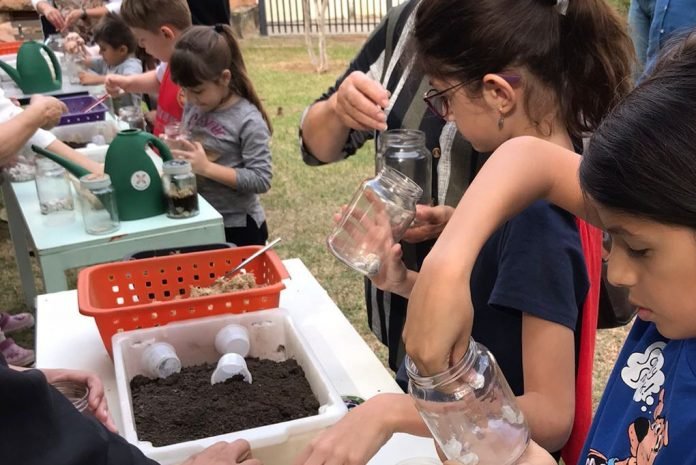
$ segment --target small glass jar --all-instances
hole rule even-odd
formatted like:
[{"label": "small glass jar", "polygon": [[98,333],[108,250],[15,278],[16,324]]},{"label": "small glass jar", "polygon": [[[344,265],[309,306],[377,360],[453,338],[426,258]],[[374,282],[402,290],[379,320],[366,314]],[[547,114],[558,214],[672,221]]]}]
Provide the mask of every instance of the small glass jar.
[{"label": "small glass jar", "polygon": [[25,147],[20,151],[12,162],[4,165],[3,170],[11,182],[22,182],[34,180],[36,173],[36,165],[35,156],[33,151]]},{"label": "small glass jar", "polygon": [[88,403],[89,389],[86,384],[73,381],[64,381],[56,381],[51,385],[70,401],[80,413],[86,414],[90,414],[89,406]]},{"label": "small glass jar", "polygon": [[375,177],[364,181],[343,213],[342,217],[327,239],[328,247],[337,258],[350,267],[369,277],[378,274],[382,259],[395,243],[399,241],[415,217],[416,204],[422,195],[422,190],[417,184],[402,173],[389,167],[384,167]]},{"label": "small glass jar", "polygon": [[121,106],[118,110],[119,119],[124,123],[127,124],[129,129],[139,129],[145,131],[146,126],[145,123],[145,119],[144,115],[140,106],[130,105],[126,106]]},{"label": "small glass jar", "polygon": [[168,147],[173,150],[183,150],[187,147],[181,141],[190,141],[190,134],[183,125],[182,123],[177,122],[168,124],[165,126],[163,140]]},{"label": "small glass jar", "polygon": [[384,166],[388,166],[402,173],[414,181],[423,191],[418,203],[430,205],[432,201],[432,155],[425,146],[425,133],[419,130],[411,129],[397,129],[387,131],[381,134],[378,141],[377,164],[378,171]]},{"label": "small glass jar", "polygon": [[517,461],[526,448],[530,438],[528,426],[512,392],[493,356],[485,347],[471,339],[466,353],[461,360],[444,372],[431,376],[420,375],[417,368],[410,358],[406,357],[406,367],[409,378],[409,393],[414,398],[416,406],[434,438],[447,458],[463,465],[489,464],[510,465]]},{"label": "small glass jar", "polygon": [[111,183],[110,175],[104,174],[100,175],[90,174],[80,178],[80,184],[81,190],[79,195],[84,223],[86,233],[91,234],[98,235],[111,233],[119,229],[120,225],[117,208],[115,193]]},{"label": "small glass jar", "polygon": [[163,172],[162,183],[167,205],[167,216],[171,218],[187,218],[196,216],[199,212],[196,178],[192,172],[190,163],[185,160],[176,159],[164,162],[163,167]]},{"label": "small glass jar", "polygon": [[84,66],[84,58],[77,54],[70,53],[66,53],[63,60],[65,68],[65,73],[67,76],[70,84],[80,84],[80,73],[86,70]]},{"label": "small glass jar", "polygon": [[48,158],[36,156],[36,175],[35,179],[38,199],[41,213],[45,215],[54,214],[64,212],[71,212],[75,209],[69,180],[65,169]]}]

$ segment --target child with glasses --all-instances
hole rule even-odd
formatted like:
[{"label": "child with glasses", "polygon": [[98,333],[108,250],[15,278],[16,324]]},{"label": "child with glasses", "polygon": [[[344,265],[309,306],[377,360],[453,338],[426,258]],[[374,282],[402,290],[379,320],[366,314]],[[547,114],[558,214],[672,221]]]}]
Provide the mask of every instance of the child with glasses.
[{"label": "child with glasses", "polygon": [[[525,135],[543,139],[570,150],[583,134],[592,130],[630,88],[632,45],[620,19],[604,0],[557,2],[546,0],[430,0],[421,2],[415,16],[414,35],[417,62],[429,75],[432,89],[424,94],[432,117],[453,122],[478,152],[491,152],[511,138]],[[450,285],[470,288],[475,314],[471,336],[493,352],[529,423],[532,438],[550,452],[560,451],[574,434],[564,453],[565,463],[575,463],[591,417],[591,374],[600,261],[601,233],[547,202],[537,202],[503,225],[482,247],[469,278]],[[429,433],[408,395],[382,394],[367,401],[314,441],[297,463],[365,463],[395,431],[424,435]],[[408,298],[418,274],[402,265],[400,244],[394,244],[372,284]],[[430,304],[449,303],[446,291]],[[420,344],[436,343],[437,334]]]}]

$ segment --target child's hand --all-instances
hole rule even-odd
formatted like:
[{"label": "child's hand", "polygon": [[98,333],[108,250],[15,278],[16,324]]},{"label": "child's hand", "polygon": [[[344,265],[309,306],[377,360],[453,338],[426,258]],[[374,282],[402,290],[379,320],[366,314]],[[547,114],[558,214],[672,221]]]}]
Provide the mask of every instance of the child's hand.
[{"label": "child's hand", "polygon": [[50,384],[59,381],[72,381],[86,384],[89,389],[88,406],[93,415],[106,427],[111,431],[117,433],[117,429],[109,413],[106,399],[104,392],[103,384],[96,374],[89,372],[75,370],[61,369],[41,369]]},{"label": "child's hand", "polygon": [[123,92],[128,92],[127,88],[130,81],[128,76],[125,76],[113,74],[109,74],[105,76],[104,84],[106,91],[113,97],[117,96]]},{"label": "child's hand", "polygon": [[210,162],[207,157],[204,149],[200,142],[191,142],[184,140],[177,141],[182,145],[183,149],[181,150],[171,150],[172,156],[175,158],[186,160],[190,162],[193,172],[200,175],[205,169],[205,168]]},{"label": "child's hand", "polygon": [[67,30],[79,21],[82,17],[83,13],[83,9],[72,9],[65,17],[63,30]]},{"label": "child's hand", "polygon": [[410,243],[417,243],[436,238],[441,234],[444,228],[454,212],[454,208],[446,205],[435,206],[417,205],[416,216],[412,225],[406,231],[403,237],[403,240]]},{"label": "child's hand", "polygon": [[85,71],[81,71],[78,75],[79,76],[80,84],[85,85],[92,85],[99,84],[103,81],[103,77],[93,73]]}]

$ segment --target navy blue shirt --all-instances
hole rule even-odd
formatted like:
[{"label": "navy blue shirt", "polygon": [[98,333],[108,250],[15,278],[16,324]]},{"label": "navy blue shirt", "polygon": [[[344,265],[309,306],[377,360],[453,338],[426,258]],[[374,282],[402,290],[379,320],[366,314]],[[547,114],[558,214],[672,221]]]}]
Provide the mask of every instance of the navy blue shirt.
[{"label": "navy blue shirt", "polygon": [[471,293],[475,312],[472,337],[490,350],[496,358],[515,395],[519,396],[524,393],[522,358],[522,317],[524,313],[565,326],[575,331],[576,351],[579,338],[580,313],[589,287],[587,271],[575,218],[567,212],[540,200],[510,220],[491,236],[480,252],[471,276]]}]

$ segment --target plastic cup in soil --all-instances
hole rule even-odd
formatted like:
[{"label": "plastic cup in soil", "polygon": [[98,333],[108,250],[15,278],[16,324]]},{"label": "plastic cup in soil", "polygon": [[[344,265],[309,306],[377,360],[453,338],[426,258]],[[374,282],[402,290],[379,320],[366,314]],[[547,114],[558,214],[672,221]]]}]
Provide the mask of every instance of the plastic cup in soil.
[{"label": "plastic cup in soil", "polygon": [[217,334],[215,338],[215,346],[217,351],[222,355],[229,353],[234,353],[238,354],[242,357],[246,357],[248,355],[250,348],[249,334],[245,327],[237,324],[231,324],[222,328]]},{"label": "plastic cup in soil", "polygon": [[146,348],[142,355],[141,362],[145,372],[154,377],[162,378],[166,378],[174,373],[179,373],[181,370],[181,363],[173,346],[164,342],[157,342]]},{"label": "plastic cup in soil", "polygon": [[236,353],[225,353],[219,360],[216,368],[211,377],[211,384],[215,384],[224,382],[228,379],[238,375],[242,375],[247,383],[252,384],[252,376],[248,369],[244,357]]}]

